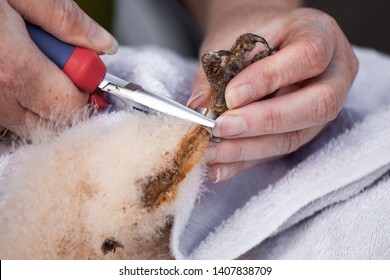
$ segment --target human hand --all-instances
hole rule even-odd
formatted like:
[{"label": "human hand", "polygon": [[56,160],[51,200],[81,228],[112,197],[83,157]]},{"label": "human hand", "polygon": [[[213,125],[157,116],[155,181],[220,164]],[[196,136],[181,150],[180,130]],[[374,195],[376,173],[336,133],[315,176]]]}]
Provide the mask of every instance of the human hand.
[{"label": "human hand", "polygon": [[0,43],[0,130],[7,129],[20,136],[25,137],[29,136],[38,123],[45,124],[65,124],[71,122],[75,112],[79,112],[87,103],[88,95],[80,92],[66,75],[40,51],[30,38],[25,26],[25,21],[35,24],[65,42],[94,50],[100,54],[105,53],[115,53],[117,48],[117,42],[111,35],[90,18],[71,0],[32,0],[28,1],[20,0],[0,1],[0,33],[2,37]]},{"label": "human hand", "polygon": [[[208,153],[212,181],[218,182],[230,178],[242,170],[271,159],[293,152],[317,136],[325,126],[337,116],[345,100],[357,71],[358,63],[349,43],[335,21],[327,15],[317,10],[301,8],[289,9],[281,7],[247,5],[238,9],[222,8],[215,18],[209,20],[206,38],[201,50],[202,53],[216,49],[229,49],[237,37],[244,33],[255,33],[264,37],[278,52],[249,66],[232,79],[225,91],[226,102],[229,110],[217,119],[217,124],[212,134],[223,138],[219,144],[211,143]],[[210,89],[201,68],[194,83],[193,96],[188,103],[190,107],[195,108],[202,105],[208,98]],[[272,98],[262,99],[272,94]]]}]

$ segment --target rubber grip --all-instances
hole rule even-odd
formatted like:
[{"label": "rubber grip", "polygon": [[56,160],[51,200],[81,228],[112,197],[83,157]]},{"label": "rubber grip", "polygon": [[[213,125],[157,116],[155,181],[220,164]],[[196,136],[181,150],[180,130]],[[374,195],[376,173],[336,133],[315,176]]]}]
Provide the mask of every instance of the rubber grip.
[{"label": "rubber grip", "polygon": [[27,29],[31,38],[41,51],[63,71],[82,92],[93,93],[103,79],[106,73],[106,67],[96,52],[92,50],[71,45],[62,41],[38,27],[38,26],[27,23],[26,24]]}]

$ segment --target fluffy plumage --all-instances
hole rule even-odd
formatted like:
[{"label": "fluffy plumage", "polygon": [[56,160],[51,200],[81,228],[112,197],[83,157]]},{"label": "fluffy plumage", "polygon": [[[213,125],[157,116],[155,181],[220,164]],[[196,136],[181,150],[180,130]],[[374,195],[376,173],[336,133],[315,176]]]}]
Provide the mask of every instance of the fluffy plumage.
[{"label": "fluffy plumage", "polygon": [[[64,259],[171,258],[168,247],[169,231],[179,198],[163,204],[152,212],[145,206],[142,199],[144,192],[141,181],[157,173],[171,161],[181,137],[193,126],[189,123],[164,115],[147,115],[135,112],[131,113],[117,112],[98,116],[82,121],[76,121],[72,128],[63,131],[56,135],[44,128],[39,129],[33,139],[33,144],[18,148],[9,158],[9,164],[5,164],[6,158],[1,159],[6,170],[0,173],[0,259]],[[107,63],[114,73],[126,79],[140,83],[164,94],[190,93],[191,83],[194,69],[171,53],[160,50],[159,55],[153,55],[154,49],[150,48],[145,50],[120,50],[119,59],[113,58]],[[201,172],[199,168],[181,183],[180,187],[197,187],[202,180],[200,176]],[[177,76],[180,72],[181,76],[174,80],[166,77]],[[156,64],[161,67],[156,71]]]},{"label": "fluffy plumage", "polygon": [[[146,117],[142,114],[115,113],[108,116],[102,116],[80,123],[56,136],[48,139],[41,139],[31,146],[25,146],[17,151],[20,157],[16,166],[9,175],[2,189],[2,202],[0,210],[0,246],[1,250],[0,258],[55,259],[123,258],[146,257],[148,252],[141,252],[137,247],[144,248],[149,241],[159,236],[158,232],[166,226],[174,212],[174,204],[168,202],[154,211],[149,211],[142,203],[143,190],[139,183],[140,179],[154,174],[168,162],[172,156],[178,141],[189,128],[190,124],[161,115]],[[118,242],[115,252],[105,252],[102,248],[105,239]]]}]

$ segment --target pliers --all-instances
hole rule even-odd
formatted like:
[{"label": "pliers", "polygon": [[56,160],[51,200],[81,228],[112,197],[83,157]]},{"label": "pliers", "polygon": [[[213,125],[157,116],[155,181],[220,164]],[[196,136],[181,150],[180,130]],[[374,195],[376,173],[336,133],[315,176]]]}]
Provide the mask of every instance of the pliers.
[{"label": "pliers", "polygon": [[[198,124],[210,129],[215,127],[215,122],[214,120],[171,99],[165,96],[145,89],[141,86],[134,83],[128,82],[107,72],[106,66],[97,54],[92,50],[68,44],[51,35],[35,25],[26,22],[27,29],[31,38],[41,51],[65,73],[82,92],[89,93],[99,107],[105,107],[111,99],[120,100],[130,108],[136,109],[147,113],[151,113],[155,110]],[[104,91],[104,95],[96,94]]]}]

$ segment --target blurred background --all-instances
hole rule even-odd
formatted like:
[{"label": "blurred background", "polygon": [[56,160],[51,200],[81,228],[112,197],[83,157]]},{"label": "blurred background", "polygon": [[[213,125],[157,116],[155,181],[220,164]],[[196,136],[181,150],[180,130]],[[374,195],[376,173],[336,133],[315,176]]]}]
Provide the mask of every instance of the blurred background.
[{"label": "blurred background", "polygon": [[[75,0],[90,16],[115,35],[121,44],[130,45],[157,44],[163,47],[174,49],[183,55],[192,56],[197,56],[197,44],[199,44],[200,36],[191,20],[185,13],[178,0],[103,0],[96,1],[86,0]],[[305,6],[317,8],[329,14],[335,18],[351,42],[356,45],[370,47],[390,54],[390,0],[344,0],[340,1],[322,0],[305,0]],[[179,34],[176,36],[168,37],[160,32],[161,28],[169,29],[171,34]],[[183,47],[177,48],[176,42],[180,40],[185,43]],[[146,15],[146,9],[151,10],[150,14]]]},{"label": "blurred background", "polygon": [[342,0],[338,1],[324,0],[305,0],[306,6],[318,8],[334,17],[345,33],[350,41],[354,44],[362,46],[372,47],[387,53],[390,54],[390,0]]}]

